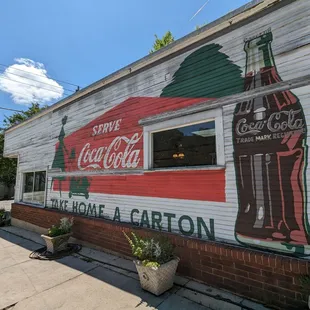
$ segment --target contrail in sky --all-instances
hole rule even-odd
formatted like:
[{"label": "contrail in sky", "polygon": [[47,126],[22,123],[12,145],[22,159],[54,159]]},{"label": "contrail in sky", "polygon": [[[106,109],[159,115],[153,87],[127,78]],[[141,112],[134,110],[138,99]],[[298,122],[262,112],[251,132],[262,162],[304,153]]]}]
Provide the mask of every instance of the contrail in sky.
[{"label": "contrail in sky", "polygon": [[191,21],[204,7],[208,4],[210,0],[207,0],[205,4],[195,13],[189,21]]}]

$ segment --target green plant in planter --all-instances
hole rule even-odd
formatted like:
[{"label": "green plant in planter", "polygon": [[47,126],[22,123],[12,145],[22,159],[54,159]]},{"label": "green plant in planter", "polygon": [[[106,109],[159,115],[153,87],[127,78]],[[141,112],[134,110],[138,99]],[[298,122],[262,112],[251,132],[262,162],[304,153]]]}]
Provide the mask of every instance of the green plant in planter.
[{"label": "green plant in planter", "polygon": [[55,225],[52,226],[48,231],[48,236],[51,237],[55,237],[66,234],[70,233],[72,229],[73,223],[73,218],[70,219],[65,217],[61,219],[59,224]]},{"label": "green plant in planter", "polygon": [[141,261],[143,266],[149,267],[153,267],[157,268],[161,265],[166,263],[174,259],[174,248],[169,239],[164,237],[148,238],[142,238],[136,235],[135,233],[131,232],[132,238],[131,238],[124,232],[123,232],[131,247],[132,253],[137,259]]}]

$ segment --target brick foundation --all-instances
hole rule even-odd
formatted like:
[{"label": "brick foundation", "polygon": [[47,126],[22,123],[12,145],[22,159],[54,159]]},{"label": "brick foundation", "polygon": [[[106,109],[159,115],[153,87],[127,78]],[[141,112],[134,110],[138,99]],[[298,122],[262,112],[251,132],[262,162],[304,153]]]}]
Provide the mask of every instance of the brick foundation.
[{"label": "brick foundation", "polygon": [[[258,251],[230,245],[188,238],[178,235],[167,233],[160,233],[169,237],[176,247],[176,253],[181,259],[178,269],[179,274],[193,278],[212,286],[223,288],[248,298],[252,298],[262,303],[281,309],[307,309],[308,294],[301,288],[299,278],[300,274],[308,274],[310,265],[307,260],[300,259]],[[123,235],[122,231],[130,232],[134,229],[139,235],[151,236],[159,233],[148,229],[143,229],[127,224],[113,222],[101,219],[89,218],[74,215],[75,221],[73,232],[73,236],[78,239],[127,256],[131,256],[131,251],[128,244]],[[59,221],[61,217],[68,216],[68,213],[28,206],[14,203],[12,207],[12,217],[47,229]]]}]

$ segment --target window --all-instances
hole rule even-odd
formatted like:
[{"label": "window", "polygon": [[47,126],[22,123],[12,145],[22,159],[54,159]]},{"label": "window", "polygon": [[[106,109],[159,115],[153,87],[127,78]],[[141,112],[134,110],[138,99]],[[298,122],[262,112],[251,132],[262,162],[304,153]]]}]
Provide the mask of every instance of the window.
[{"label": "window", "polygon": [[44,171],[36,171],[38,172],[33,172],[25,173],[24,176],[24,182],[22,200],[24,202],[40,204],[44,205],[45,192],[46,172]]},{"label": "window", "polygon": [[153,134],[153,168],[179,167],[190,166],[212,165],[216,165],[216,147],[215,124],[215,120],[191,125],[180,127],[163,131],[157,132]]},{"label": "window", "polygon": [[222,109],[215,109],[198,113],[170,119],[144,126],[144,169],[183,169],[187,168],[217,169],[222,168],[225,164],[222,113]]}]

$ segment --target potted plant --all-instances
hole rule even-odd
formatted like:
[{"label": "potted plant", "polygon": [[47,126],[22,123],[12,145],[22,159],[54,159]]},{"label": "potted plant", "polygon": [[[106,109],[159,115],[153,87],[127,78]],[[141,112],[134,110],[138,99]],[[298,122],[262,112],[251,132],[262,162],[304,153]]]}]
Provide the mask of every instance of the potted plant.
[{"label": "potted plant", "polygon": [[60,251],[65,250],[67,247],[68,241],[70,237],[72,234],[73,218],[70,219],[65,217],[60,219],[60,223],[56,225],[54,225],[48,230],[48,234],[46,235],[41,235],[45,242],[46,243],[47,251],[53,254]]},{"label": "potted plant", "polygon": [[2,208],[0,210],[0,225],[1,227],[4,223],[5,217],[5,210],[6,209]]},{"label": "potted plant", "polygon": [[173,256],[174,248],[170,241],[166,238],[144,238],[138,237],[135,233],[131,232],[132,238],[131,238],[124,232],[123,232],[131,247],[133,255],[138,259],[134,261],[139,276],[141,287],[146,290],[158,296],[173,287],[174,278],[178,264],[180,258]]},{"label": "potted plant", "polygon": [[9,225],[10,223],[10,212],[7,211],[3,208],[1,208],[0,211],[0,227],[2,226]]}]

